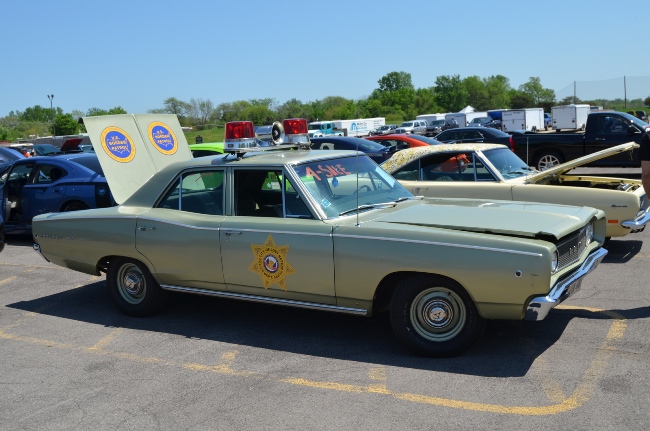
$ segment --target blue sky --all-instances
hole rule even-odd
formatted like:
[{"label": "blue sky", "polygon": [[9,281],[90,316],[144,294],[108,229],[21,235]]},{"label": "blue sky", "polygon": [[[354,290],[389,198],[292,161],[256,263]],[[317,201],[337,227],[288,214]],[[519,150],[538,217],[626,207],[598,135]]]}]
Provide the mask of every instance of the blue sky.
[{"label": "blue sky", "polygon": [[[628,98],[650,97],[650,57],[646,51],[650,42],[647,0],[534,1],[520,0],[411,1],[406,3],[378,0],[312,2],[288,0],[267,1],[69,0],[5,0],[0,7],[3,63],[0,69],[0,116],[38,104],[49,108],[48,94],[54,94],[54,104],[67,112],[120,106],[134,114],[161,107],[167,97],[188,101],[196,97],[218,103],[273,97],[279,104],[293,98],[306,102],[336,95],[356,100],[367,96],[378,86],[377,81],[390,71],[410,72],[415,88],[433,86],[439,75],[480,76],[505,75],[515,89],[532,76],[540,77],[542,85],[563,96],[572,94],[572,83],[609,80],[616,94],[601,94],[605,98],[623,97],[622,76],[633,77],[628,85]],[[599,82],[590,84],[597,91],[603,87]]]}]

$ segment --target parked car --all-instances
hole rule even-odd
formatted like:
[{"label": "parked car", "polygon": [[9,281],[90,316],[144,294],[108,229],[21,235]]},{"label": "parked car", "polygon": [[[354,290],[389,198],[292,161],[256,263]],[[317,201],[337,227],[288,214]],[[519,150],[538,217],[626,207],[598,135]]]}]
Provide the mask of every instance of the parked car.
[{"label": "parked car", "polygon": [[5,244],[4,239],[5,236],[4,231],[4,220],[2,215],[0,212],[0,253],[4,248]]},{"label": "parked car", "polygon": [[551,114],[547,113],[544,113],[544,129],[547,130],[552,127],[553,123],[552,122],[552,118]]},{"label": "parked car", "polygon": [[214,143],[210,143],[188,144],[193,157],[199,157],[215,155],[224,154],[224,142],[216,142]]},{"label": "parked car", "polygon": [[394,133],[394,131],[398,126],[395,124],[388,124],[380,126],[376,129],[371,131],[368,136],[378,136],[387,134]]},{"label": "parked car", "polygon": [[557,204],[589,206],[603,210],[608,218],[606,237],[617,237],[643,231],[650,218],[650,204],[640,180],[618,178],[584,177],[566,174],[572,169],[589,163],[596,159],[604,158],[622,151],[630,151],[639,145],[631,143],[606,150],[539,172],[530,168],[506,146],[491,144],[452,144],[405,150],[382,164],[382,168],[399,180],[412,194],[435,197],[494,199],[540,202]]},{"label": "parked car", "polygon": [[424,136],[429,137],[434,137],[444,129],[445,122],[444,118],[440,120],[433,120],[429,121],[427,127],[425,131]]},{"label": "parked car", "polygon": [[466,128],[461,128],[446,130],[435,136],[436,140],[443,143],[495,143],[507,145],[511,145],[514,144],[514,139],[511,134],[506,133],[496,129],[485,127],[464,127]]},{"label": "parked car", "polygon": [[20,151],[19,149],[10,147],[0,147],[0,163],[4,163],[11,162],[17,160],[26,158]]},{"label": "parked car", "polygon": [[499,119],[492,119],[492,120],[484,124],[483,127],[491,128],[499,130],[502,130],[502,121]]},{"label": "parked car", "polygon": [[51,144],[34,144],[31,148],[35,154],[40,156],[45,155],[51,156],[59,154],[63,154],[63,152],[57,147]]},{"label": "parked car", "polygon": [[385,146],[393,147],[398,150],[422,146],[437,145],[442,144],[434,139],[423,136],[412,134],[390,134],[392,135],[376,136],[367,137],[366,139],[373,141]]},{"label": "parked car", "polygon": [[402,133],[410,133],[423,135],[425,133],[427,126],[427,122],[424,120],[413,120],[409,121],[402,122],[399,127],[395,129],[393,133],[399,134]]},{"label": "parked car", "polygon": [[80,153],[72,153],[55,156],[42,156],[21,159],[5,165],[0,169],[0,195],[2,202],[0,209],[4,219],[6,233],[30,233],[33,217],[41,213],[75,211],[85,209],[106,207],[114,204],[109,188],[96,155]]},{"label": "parked car", "polygon": [[[640,144],[643,136],[650,129],[650,125],[627,113],[611,111],[595,111],[587,115],[586,130],[582,133],[562,133],[512,134],[516,145],[512,148],[521,159],[540,170],[593,153],[625,143],[632,142]],[[640,167],[637,149],[631,153],[625,152],[593,162],[590,166],[607,166]]]},{"label": "parked car", "polygon": [[[119,131],[138,117],[103,116],[83,118],[111,185],[130,184],[116,207],[68,213],[46,214],[33,218],[34,246],[49,262],[88,274],[105,273],[110,296],[120,311],[131,316],[146,316],[161,310],[167,290],[367,316],[387,310],[396,338],[413,351],[428,356],[451,356],[469,349],[480,337],[486,319],[543,320],[552,308],[571,296],[607,253],[603,248],[605,223],[603,212],[592,208],[529,203],[454,199],[425,199],[415,197],[365,155],[357,152],[310,150],[308,146],[280,146],[272,151],[251,151],[236,155],[184,159],[186,152],[165,153],[157,159],[129,157],[147,144],[122,134],[127,152],[119,157],[103,142],[112,138],[101,134],[107,124]],[[306,121],[286,120],[285,133],[292,125],[291,136],[307,132]],[[134,166],[143,168],[156,170],[152,177],[142,177]],[[143,129],[152,116],[143,116],[139,125]],[[242,139],[254,139],[244,130]]]},{"label": "parked car", "polygon": [[390,158],[394,153],[396,148],[387,147],[376,142],[370,141],[364,138],[356,137],[326,136],[327,137],[311,138],[311,149],[338,150],[343,150],[360,151],[366,154],[378,164]]},{"label": "parked car", "polygon": [[648,121],[648,117],[646,112],[642,110],[636,110],[635,112],[635,116],[641,120],[647,123]]},{"label": "parked car", "polygon": [[491,117],[487,116],[483,117],[477,117],[472,119],[467,125],[467,127],[485,127],[485,123],[486,124],[493,120],[492,119]]}]

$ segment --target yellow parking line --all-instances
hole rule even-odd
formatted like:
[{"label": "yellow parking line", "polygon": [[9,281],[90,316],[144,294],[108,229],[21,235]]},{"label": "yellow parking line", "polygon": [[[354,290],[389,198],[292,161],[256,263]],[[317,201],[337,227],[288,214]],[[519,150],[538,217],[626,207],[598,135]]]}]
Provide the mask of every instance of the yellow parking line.
[{"label": "yellow parking line", "polygon": [[[566,306],[565,309],[584,310],[603,313],[614,319],[604,340],[601,344],[594,358],[581,377],[572,394],[560,402],[545,406],[509,406],[494,404],[470,402],[418,394],[393,392],[385,388],[385,368],[377,367],[370,370],[369,379],[383,383],[364,386],[333,382],[315,381],[302,378],[276,378],[272,375],[266,375],[253,372],[233,370],[231,366],[237,355],[237,351],[226,352],[222,355],[220,363],[215,366],[189,363],[182,364],[153,357],[142,357],[135,354],[106,350],[98,347],[82,347],[69,344],[9,334],[0,330],[0,339],[4,339],[104,355],[145,363],[179,367],[195,371],[206,371],[237,376],[258,378],[273,379],[278,382],[320,389],[343,392],[387,395],[399,400],[474,411],[536,416],[551,415],[575,409],[585,404],[590,398],[596,386],[602,377],[613,352],[617,350],[612,344],[623,336],[627,325],[625,318],[617,313],[596,309]],[[97,344],[108,341],[117,335],[118,331],[114,331]]]},{"label": "yellow parking line", "polygon": [[0,280],[0,285],[8,283],[16,279],[17,277],[18,276],[13,276],[8,278],[7,278],[3,280]]},{"label": "yellow parking line", "polygon": [[89,349],[91,350],[101,350],[107,345],[115,338],[121,333],[124,331],[124,328],[120,328],[113,331],[108,335],[97,342],[94,346]]}]

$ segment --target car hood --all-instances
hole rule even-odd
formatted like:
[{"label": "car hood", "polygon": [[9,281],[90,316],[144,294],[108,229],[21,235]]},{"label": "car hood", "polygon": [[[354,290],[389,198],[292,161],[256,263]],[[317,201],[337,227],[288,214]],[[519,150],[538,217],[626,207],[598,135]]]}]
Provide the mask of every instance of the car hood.
[{"label": "car hood", "polygon": [[607,157],[627,151],[631,151],[640,146],[632,141],[628,143],[616,146],[572,160],[563,164],[557,165],[540,172],[527,176],[526,183],[534,183],[551,176],[563,174],[573,169],[593,162]]},{"label": "car hood", "polygon": [[559,239],[576,230],[587,223],[596,215],[603,217],[602,211],[587,207],[581,207],[524,202],[496,201],[465,199],[453,199],[425,198],[423,205],[412,204],[374,219],[374,222],[400,224],[475,232],[516,236],[533,238],[541,235],[554,237]]}]

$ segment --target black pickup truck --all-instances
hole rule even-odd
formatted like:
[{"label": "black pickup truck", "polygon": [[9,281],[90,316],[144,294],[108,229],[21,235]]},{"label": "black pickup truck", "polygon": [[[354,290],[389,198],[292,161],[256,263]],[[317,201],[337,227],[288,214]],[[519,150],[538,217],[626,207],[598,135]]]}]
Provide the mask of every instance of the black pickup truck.
[{"label": "black pickup truck", "polygon": [[[643,134],[649,129],[650,125],[627,113],[610,111],[593,112],[588,115],[586,127],[584,133],[528,133],[513,135],[514,145],[513,151],[530,165],[540,170],[614,146],[632,141],[640,144]],[[626,152],[595,162],[589,166],[640,167],[637,148],[633,153]]]}]

